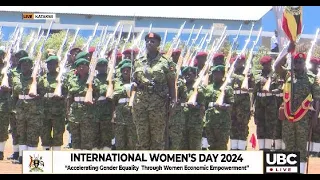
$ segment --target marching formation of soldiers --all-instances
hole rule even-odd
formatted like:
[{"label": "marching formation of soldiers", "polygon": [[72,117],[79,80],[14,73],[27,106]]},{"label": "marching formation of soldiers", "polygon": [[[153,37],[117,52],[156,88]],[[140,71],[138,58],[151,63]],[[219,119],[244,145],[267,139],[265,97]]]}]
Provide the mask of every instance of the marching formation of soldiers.
[{"label": "marching formation of soldiers", "polygon": [[[0,95],[0,160],[4,159],[3,153],[8,134],[9,123],[13,142],[13,154],[7,158],[16,163],[22,163],[22,150],[37,150],[40,136],[43,150],[61,150],[66,123],[71,140],[69,146],[76,150],[167,150],[228,150],[227,146],[230,140],[230,150],[247,150],[248,126],[252,114],[256,125],[259,149],[266,151],[300,151],[301,162],[300,167],[304,173],[308,155],[318,156],[320,149],[320,129],[317,125],[319,106],[320,87],[317,76],[320,60],[312,57],[310,61],[312,65],[311,71],[306,70],[306,53],[297,53],[293,58],[295,77],[294,96],[289,100],[291,78],[283,66],[286,62],[286,58],[282,58],[273,71],[272,65],[275,58],[271,56],[263,56],[259,60],[263,70],[254,73],[251,68],[254,48],[262,29],[250,51],[249,56],[245,56],[247,42],[239,54],[233,57],[232,47],[228,56],[218,51],[224,39],[223,35],[210,51],[205,50],[193,52],[193,58],[191,50],[181,49],[173,46],[165,53],[160,52],[161,36],[151,32],[144,37],[144,47],[119,50],[119,38],[114,40],[115,46],[106,54],[106,44],[111,43],[102,41],[94,48],[82,48],[76,47],[71,42],[65,57],[61,57],[61,51],[50,50],[46,53],[45,66],[41,66],[42,55],[33,58],[25,49],[14,52],[8,47],[0,51],[2,73]],[[285,119],[291,112],[287,109],[292,109],[295,113],[289,120]],[[289,108],[290,100],[294,100],[293,107]],[[308,137],[312,128],[312,139]],[[289,49],[295,47],[291,43]]]}]

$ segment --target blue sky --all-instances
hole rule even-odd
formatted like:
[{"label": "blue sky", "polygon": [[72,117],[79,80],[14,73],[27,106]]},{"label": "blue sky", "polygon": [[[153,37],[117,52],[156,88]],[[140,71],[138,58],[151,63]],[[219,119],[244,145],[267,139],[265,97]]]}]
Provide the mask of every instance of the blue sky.
[{"label": "blue sky", "polygon": [[[320,28],[320,20],[317,19],[320,18],[320,6],[303,6],[303,13],[302,22],[303,20],[304,29],[303,34],[315,34],[317,28]],[[274,30],[276,27],[276,23],[275,16],[273,12],[274,11],[270,11],[262,18],[263,30],[264,31],[274,31]]]}]

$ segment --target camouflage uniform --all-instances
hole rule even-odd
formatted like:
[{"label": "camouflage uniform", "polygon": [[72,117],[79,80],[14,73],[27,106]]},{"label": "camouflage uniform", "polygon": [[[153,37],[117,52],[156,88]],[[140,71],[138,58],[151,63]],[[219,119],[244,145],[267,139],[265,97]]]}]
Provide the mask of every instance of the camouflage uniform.
[{"label": "camouflage uniform", "polygon": [[[40,94],[43,98],[44,111],[43,124],[41,138],[43,149],[48,150],[51,146],[53,150],[60,150],[60,148],[63,144],[63,134],[65,130],[65,121],[66,109],[65,98],[57,98],[53,97],[55,89],[57,85],[57,79],[56,81],[57,74],[53,76],[48,73],[43,76],[39,78],[39,88]],[[67,96],[67,87],[66,83],[63,83],[62,90],[62,95],[65,97]]]},{"label": "camouflage uniform", "polygon": [[[306,156],[307,154],[306,149],[308,136],[309,126],[309,121],[311,118],[311,113],[307,113],[302,119],[298,121],[293,123],[286,120],[283,122],[282,133],[284,143],[286,151],[294,151],[296,150],[300,152],[300,161],[305,163],[307,158]],[[311,91],[313,98],[320,99],[320,87],[317,81],[318,81],[317,77],[313,74],[309,72],[308,73],[304,72],[303,74],[299,74],[295,73],[296,80],[298,80],[294,84],[294,92],[293,90],[294,95],[292,111],[295,112],[302,102],[308,95]],[[285,80],[291,82],[290,77]]]},{"label": "camouflage uniform", "polygon": [[137,134],[135,125],[133,122],[132,118],[131,109],[128,105],[129,98],[128,97],[128,92],[130,92],[131,87],[131,83],[125,84],[124,83],[121,77],[114,82],[114,101],[116,105],[115,109],[116,117],[115,119],[116,123],[115,130],[116,146],[117,150],[134,150],[136,149],[137,141]]},{"label": "camouflage uniform", "polygon": [[[232,82],[231,85],[234,90],[234,103],[232,107],[232,112],[231,118],[232,120],[230,140],[231,142],[231,150],[245,150],[246,148],[247,142],[247,138],[249,133],[249,129],[248,125],[250,120],[250,110],[251,104],[249,92],[245,90],[241,90],[241,86],[243,82],[245,77],[242,73],[244,69],[245,68],[239,68],[241,69],[236,69],[234,73],[231,78],[232,78]],[[251,88],[254,84],[252,76],[251,75],[248,79],[249,88]]]},{"label": "camouflage uniform", "polygon": [[[220,88],[222,84],[217,84],[213,82],[206,87],[204,91],[205,93],[206,105],[208,108],[206,111],[205,119],[205,123],[206,133],[209,145],[210,145],[209,150],[227,150],[227,146],[230,134],[231,126],[231,109],[225,110],[220,110],[212,106],[216,101],[220,93],[221,93]],[[226,86],[225,93],[224,103],[232,105],[234,102],[233,88],[229,86]]]},{"label": "camouflage uniform", "polygon": [[111,121],[112,117],[112,101],[106,99],[106,94],[108,86],[106,81],[107,77],[107,74],[97,74],[94,80],[95,88],[96,86],[94,110],[95,111],[94,116],[93,128],[95,129],[94,136],[94,147],[100,149],[106,149],[111,148],[111,140],[113,139],[114,135]]},{"label": "camouflage uniform", "polygon": [[94,138],[94,131],[92,122],[94,118],[94,106],[84,104],[84,99],[88,88],[86,82],[88,78],[84,78],[84,80],[79,79],[78,75],[75,75],[69,78],[68,86],[69,96],[68,98],[72,99],[72,103],[70,105],[69,119],[70,131],[72,135],[72,145],[73,149],[89,150],[93,149],[95,144]]},{"label": "camouflage uniform", "polygon": [[[0,160],[3,160],[3,153],[5,148],[5,144],[8,138],[8,133],[9,121],[11,114],[10,101],[11,93],[10,91],[8,92],[0,90],[0,114],[1,112],[0,121]],[[3,76],[2,74],[0,77],[0,80],[2,80]],[[10,83],[9,85],[11,86]]]},{"label": "camouflage uniform", "polygon": [[277,118],[278,120],[276,121],[275,128],[274,145],[274,149],[277,150],[281,150],[285,147],[282,147],[282,120],[279,119],[279,109],[281,105],[283,102],[283,95],[282,91],[283,85],[283,79],[277,75],[275,77],[275,85],[276,89],[278,89],[280,93],[275,93],[274,96],[276,97],[277,107]]},{"label": "camouflage uniform", "polygon": [[[201,106],[204,106],[205,102],[203,91],[203,88],[199,87],[197,96],[196,105],[195,107],[187,107],[187,106],[183,108],[183,112],[185,119],[185,126],[184,133],[183,137],[185,138],[183,142],[183,150],[201,150],[202,145],[201,143],[204,123],[203,122],[203,116],[201,113]],[[186,101],[188,101],[194,90],[192,86],[193,84],[192,82],[191,87],[186,87],[187,92],[187,96]]]},{"label": "camouflage uniform", "polygon": [[[7,159],[10,160],[17,159],[19,156],[19,150],[18,137],[17,126],[16,113],[15,106],[17,99],[13,99],[11,95],[11,111],[10,109],[11,113],[9,115],[10,130],[12,139],[13,150],[13,154]],[[12,69],[10,69],[10,73],[9,78],[12,83],[12,81],[13,77],[20,76],[20,69],[19,69],[16,67]],[[12,86],[12,90],[13,92],[13,88]]]},{"label": "camouflage uniform", "polygon": [[[36,99],[28,95],[32,80],[31,76],[24,76],[22,73],[18,76],[13,77],[13,97],[14,101],[17,100],[17,102],[15,106],[16,110],[17,130],[18,134],[19,150],[19,155],[22,156],[22,150],[36,150],[39,142],[40,132],[41,134],[42,123],[41,119],[43,115],[43,106],[40,99]],[[39,87],[36,88],[39,89]]]},{"label": "camouflage uniform", "polygon": [[[138,87],[133,104],[132,115],[133,113],[133,121],[135,124],[137,129],[138,145],[137,149],[142,150],[163,150],[165,141],[164,140],[164,135],[166,123],[168,109],[168,98],[169,88],[167,84],[167,78],[175,78],[175,66],[173,62],[162,57],[160,53],[154,59],[150,59],[146,57],[143,57],[137,60],[134,64],[134,73],[135,81],[138,85]],[[154,82],[154,86],[151,86],[150,82]]]},{"label": "camouflage uniform", "polygon": [[185,119],[184,106],[181,106],[181,103],[186,103],[187,99],[186,95],[187,91],[185,83],[185,79],[179,78],[178,83],[178,101],[177,105],[173,111],[173,113],[170,118],[169,124],[169,128],[170,150],[181,150],[183,147],[184,136],[183,136],[185,128]]},{"label": "camouflage uniform", "polygon": [[[268,79],[269,72],[266,72],[262,70],[263,71],[259,72],[255,78],[255,85],[253,95],[253,99],[255,99],[255,112],[254,117],[255,123],[257,126],[257,137],[259,145],[259,149],[262,150],[269,150],[272,148],[273,140],[275,137],[275,132],[276,126],[278,122],[277,111],[278,113],[277,104],[277,100],[275,96],[271,93],[264,93],[262,90],[265,83],[261,83],[262,78]],[[274,89],[275,89],[275,84],[274,77],[271,78],[270,92]]]}]

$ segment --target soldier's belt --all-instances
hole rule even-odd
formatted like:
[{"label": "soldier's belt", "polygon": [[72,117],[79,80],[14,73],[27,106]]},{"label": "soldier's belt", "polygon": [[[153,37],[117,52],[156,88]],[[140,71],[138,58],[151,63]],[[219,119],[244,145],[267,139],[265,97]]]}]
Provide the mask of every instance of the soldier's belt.
[{"label": "soldier's belt", "polygon": [[126,103],[129,102],[129,98],[120,98],[118,102],[120,104]]},{"label": "soldier's belt", "polygon": [[258,92],[257,95],[257,96],[261,97],[265,97],[272,96],[272,93],[262,93]]},{"label": "soldier's belt", "polygon": [[214,102],[209,102],[208,107],[212,108],[213,106],[214,108]]},{"label": "soldier's belt", "polygon": [[19,95],[19,99],[33,99],[35,98],[28,96],[30,95]]},{"label": "soldier's belt", "polygon": [[248,94],[248,92],[247,91],[239,90],[234,90],[234,94]]},{"label": "soldier's belt", "polygon": [[47,93],[43,96],[46,98],[47,97],[48,98],[52,98],[54,95],[54,93]]},{"label": "soldier's belt", "polygon": [[85,97],[74,97],[74,101],[77,102],[83,102],[85,99]]},{"label": "soldier's belt", "polygon": [[106,100],[106,97],[104,96],[100,96],[98,99],[98,101],[101,101]]},{"label": "soldier's belt", "polygon": [[279,94],[274,95],[277,97],[283,97],[283,93],[279,93]]}]

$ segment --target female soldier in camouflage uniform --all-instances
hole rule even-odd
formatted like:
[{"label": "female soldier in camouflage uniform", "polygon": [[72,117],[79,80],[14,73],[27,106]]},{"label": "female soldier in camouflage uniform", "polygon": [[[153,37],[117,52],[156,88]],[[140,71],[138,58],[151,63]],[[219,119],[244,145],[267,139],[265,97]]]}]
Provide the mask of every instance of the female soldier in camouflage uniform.
[{"label": "female soldier in camouflage uniform", "polygon": [[[8,138],[8,130],[10,115],[11,115],[10,111],[9,100],[10,102],[11,91],[10,87],[1,87],[0,90],[0,114],[1,112],[0,121],[0,160],[3,160],[4,156],[4,154],[5,144]],[[2,50],[0,50],[0,68],[1,70],[4,66],[4,64],[3,60],[5,56],[5,52]],[[0,82],[1,82],[3,78],[3,74],[1,74],[0,77]]]},{"label": "female soldier in camouflage uniform", "polygon": [[94,106],[95,115],[93,125],[94,130],[95,128],[94,135],[94,147],[98,149],[102,149],[106,150],[111,148],[111,140],[114,136],[113,137],[111,118],[112,120],[113,110],[112,103],[113,102],[108,99],[106,99],[106,92],[108,87],[106,79],[107,79],[107,72],[106,74],[108,62],[106,59],[102,58],[98,60],[96,68],[98,72],[94,80],[95,88],[96,86],[95,96],[95,100],[96,102]]},{"label": "female soldier in camouflage uniform", "polygon": [[17,130],[18,134],[19,142],[19,163],[22,163],[22,150],[36,150],[38,145],[40,133],[41,133],[42,123],[41,119],[42,115],[42,106],[39,95],[28,95],[29,91],[32,81],[31,72],[32,74],[32,59],[28,57],[24,57],[19,60],[19,65],[21,69],[21,73],[20,76],[13,76],[13,98],[17,100],[16,107]]},{"label": "female soldier in camouflage uniform", "polygon": [[216,65],[211,70],[212,73],[211,78],[213,78],[213,82],[206,87],[204,91],[206,100],[206,105],[208,108],[206,112],[205,119],[205,124],[206,132],[208,140],[210,146],[209,150],[227,150],[227,146],[229,139],[231,128],[231,109],[233,102],[234,104],[234,99],[233,90],[231,86],[226,86],[225,90],[224,103],[221,105],[216,105],[215,103],[221,92],[220,88],[223,83],[223,79],[225,72],[225,66],[221,65]]},{"label": "female soldier in camouflage uniform", "polygon": [[[201,150],[201,144],[203,128],[203,120],[205,109],[204,102],[205,104],[204,96],[203,92],[199,86],[197,97],[195,104],[191,104],[181,103],[184,107],[183,111],[185,118],[185,125],[184,136],[182,137],[185,137],[183,148],[185,150]],[[194,91],[193,85],[195,81],[195,79],[197,75],[197,68],[188,66],[189,67],[184,67],[182,70],[182,74],[186,81],[186,102],[187,102],[189,98],[190,98]]]},{"label": "female soldier in camouflage uniform", "polygon": [[89,75],[89,61],[85,59],[81,58],[75,62],[76,71],[75,75],[69,78],[68,86],[70,105],[69,121],[71,134],[72,134],[72,147],[76,150],[92,150],[94,147],[94,130],[92,126],[93,125],[92,121],[94,117],[93,112],[93,105],[84,103],[86,92],[88,88],[86,83]]},{"label": "female soldier in camouflage uniform", "polygon": [[65,83],[63,83],[62,90],[62,97],[54,96],[54,92],[57,85],[57,80],[56,80],[58,73],[56,70],[57,69],[59,60],[57,56],[51,56],[46,60],[48,72],[40,78],[39,83],[39,88],[40,94],[43,94],[44,114],[43,121],[43,125],[41,137],[42,145],[44,150],[49,150],[51,146],[53,150],[60,150],[63,143],[63,137],[65,122],[65,109],[66,111],[65,102],[65,98],[67,94],[67,88]]},{"label": "female soldier in camouflage uniform", "polygon": [[116,142],[116,146],[117,150],[135,150],[136,148],[137,138],[136,129],[132,119],[131,109],[128,105],[129,95],[131,87],[130,81],[131,67],[131,62],[127,63],[123,63],[120,69],[122,76],[113,83],[115,83],[114,88],[114,102],[116,106],[115,112],[116,116],[115,117],[116,125],[115,134]]}]

